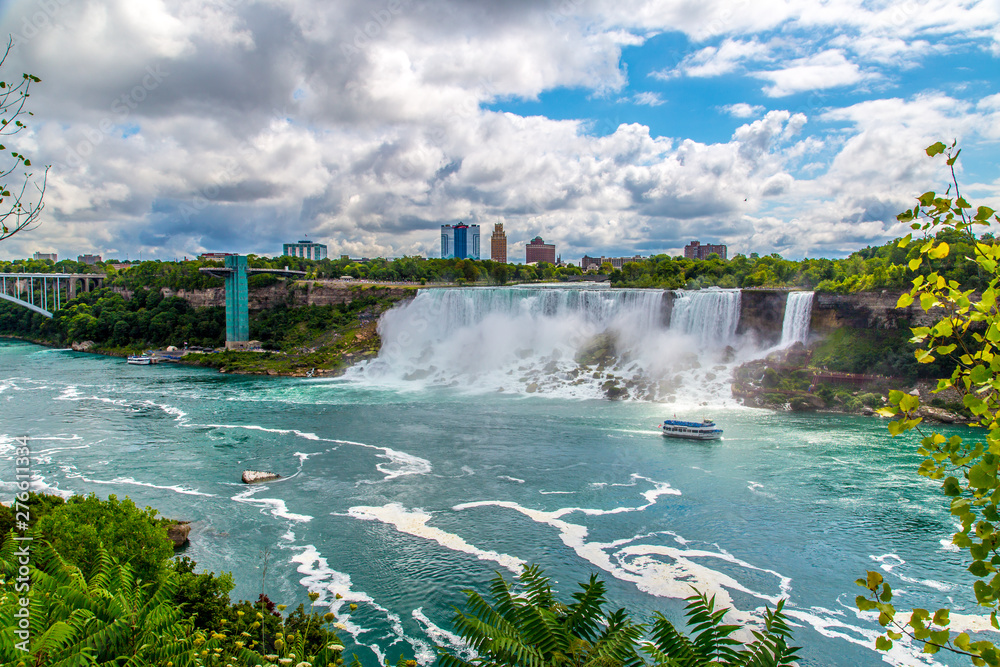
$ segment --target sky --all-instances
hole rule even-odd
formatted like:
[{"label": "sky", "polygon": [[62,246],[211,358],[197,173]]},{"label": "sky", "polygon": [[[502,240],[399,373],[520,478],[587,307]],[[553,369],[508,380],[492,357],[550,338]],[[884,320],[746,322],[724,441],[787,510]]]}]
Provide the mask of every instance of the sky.
[{"label": "sky", "polygon": [[923,148],[939,139],[963,147],[959,178],[967,200],[1000,209],[1000,1],[660,0],[0,0],[0,23],[16,44],[0,74],[7,80],[29,71],[43,80],[31,90],[29,127],[8,145],[29,156],[35,166],[50,165],[41,225],[0,242],[0,259],[54,251],[64,258],[90,252],[117,259],[173,259],[208,251],[280,255],[282,243],[306,239],[327,244],[330,256],[440,256],[440,224],[480,224],[485,259],[494,222],[505,224],[511,261],[524,261],[524,243],[539,234],[568,262],[587,255],[679,254],[690,240],[729,245],[729,254],[778,253],[787,258],[839,257],[908,232],[894,218],[921,193],[947,185],[943,160],[926,158]]}]

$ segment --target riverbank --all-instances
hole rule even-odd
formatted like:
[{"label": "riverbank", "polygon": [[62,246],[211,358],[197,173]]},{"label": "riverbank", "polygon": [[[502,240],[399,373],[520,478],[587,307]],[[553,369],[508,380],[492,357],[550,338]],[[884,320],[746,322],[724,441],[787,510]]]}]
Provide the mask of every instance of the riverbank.
[{"label": "riverbank", "polygon": [[909,378],[851,372],[831,371],[823,362],[828,361],[830,352],[839,353],[838,347],[831,347],[829,340],[824,340],[808,348],[800,343],[762,358],[742,364],[733,372],[732,395],[745,405],[781,411],[806,412],[821,412],[859,416],[878,416],[877,410],[888,405],[889,391],[898,390],[922,397],[923,404],[917,415],[929,422],[951,424],[970,424],[978,422],[962,403],[958,392],[951,390],[936,393],[937,381],[925,378]]},{"label": "riverbank", "polygon": [[397,304],[416,296],[416,288],[366,285],[329,286],[285,282],[251,290],[250,335],[254,342],[251,350],[237,351],[224,349],[225,309],[214,302],[222,298],[211,289],[172,294],[167,288],[126,293],[110,288],[80,295],[49,319],[0,301],[0,334],[42,345],[122,358],[154,349],[164,350],[163,360],[214,369],[227,373],[287,376],[338,375],[355,362],[376,355],[380,346],[377,323],[382,314]]}]

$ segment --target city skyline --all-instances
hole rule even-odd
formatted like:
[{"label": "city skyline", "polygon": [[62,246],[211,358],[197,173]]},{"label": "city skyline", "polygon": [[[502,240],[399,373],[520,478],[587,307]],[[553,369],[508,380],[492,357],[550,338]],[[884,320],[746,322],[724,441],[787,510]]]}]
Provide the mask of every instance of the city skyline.
[{"label": "city skyline", "polygon": [[0,244],[0,258],[41,253],[176,257],[225,248],[245,253],[270,251],[290,238],[322,238],[333,256],[433,256],[437,243],[424,231],[446,221],[502,222],[512,248],[541,233],[566,256],[678,254],[691,239],[703,238],[751,253],[835,258],[908,232],[894,217],[928,189],[943,190],[948,180],[943,161],[926,159],[922,149],[935,141],[957,139],[964,149],[959,174],[967,198],[1000,209],[1000,168],[994,159],[1000,135],[1000,11],[995,3],[972,0],[917,4],[766,0],[760,3],[649,1],[517,4],[419,0],[188,4],[95,0],[49,4],[15,0],[0,8],[0,23],[15,39],[7,72],[30,72],[42,79],[31,91],[29,128],[9,142],[36,166],[51,165],[42,224]]}]

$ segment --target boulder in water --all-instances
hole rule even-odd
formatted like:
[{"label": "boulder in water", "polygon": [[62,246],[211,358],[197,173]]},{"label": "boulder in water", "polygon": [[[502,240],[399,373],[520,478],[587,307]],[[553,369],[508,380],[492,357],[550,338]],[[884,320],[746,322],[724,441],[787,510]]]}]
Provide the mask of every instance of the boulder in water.
[{"label": "boulder in water", "polygon": [[188,538],[191,528],[189,522],[178,522],[167,527],[167,537],[173,542],[175,550],[181,548],[188,544],[189,540]]},{"label": "boulder in water", "polygon": [[628,396],[628,390],[618,385],[617,381],[613,380],[608,380],[602,384],[602,388],[607,398],[611,400],[617,400]]},{"label": "boulder in water", "polygon": [[580,348],[575,357],[575,362],[583,366],[594,366],[592,365],[605,366],[611,364],[615,361],[616,347],[616,338],[614,334],[609,332],[605,332],[597,335]]},{"label": "boulder in water", "polygon": [[242,475],[242,482],[249,484],[263,482],[279,479],[280,475],[272,472],[264,471],[245,470]]}]

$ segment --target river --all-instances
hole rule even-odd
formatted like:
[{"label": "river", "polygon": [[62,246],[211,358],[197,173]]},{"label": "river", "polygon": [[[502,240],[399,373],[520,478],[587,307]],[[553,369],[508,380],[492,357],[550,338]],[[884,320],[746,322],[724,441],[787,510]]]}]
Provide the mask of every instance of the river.
[{"label": "river", "polygon": [[[180,366],[130,366],[116,359],[0,339],[0,496],[12,495],[14,437],[29,435],[37,487],[52,492],[126,495],[171,517],[194,522],[187,554],[207,570],[235,573],[234,598],[257,598],[266,553],[268,563],[262,589],[273,599],[295,606],[315,590],[346,626],[340,632],[366,665],[404,653],[431,665],[434,645],[456,646],[449,620],[468,588],[484,589],[496,570],[512,577],[522,563],[540,563],[565,599],[594,571],[607,582],[613,607],[625,606],[642,619],[659,610],[678,623],[691,586],[718,596],[740,620],[759,616],[761,608],[784,596],[805,665],[947,664],[901,642],[889,656],[873,650],[878,624],[854,610],[855,578],[877,568],[896,591],[896,609],[945,606],[974,615],[961,555],[949,546],[953,523],[937,485],[918,477],[915,438],[890,438],[879,420],[828,414],[779,413],[737,406],[724,388],[733,364],[764,352],[735,333],[739,292],[678,296],[668,317],[650,291],[506,290],[429,290],[382,318],[382,356],[338,379],[240,377]],[[684,418],[712,417],[726,433],[720,442],[665,440],[655,426],[675,413]],[[573,360],[600,332],[614,331],[619,362],[582,374]],[[250,487],[239,482],[244,469],[273,470],[283,479]],[[604,400],[609,372],[631,400]]]}]

